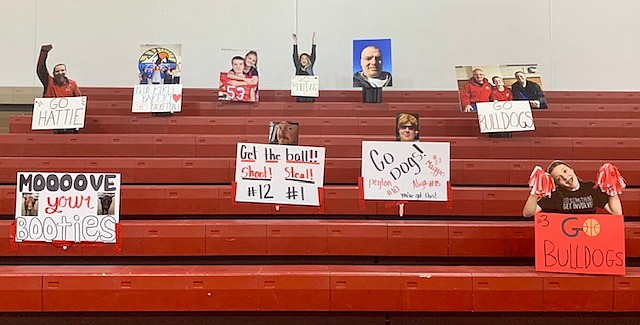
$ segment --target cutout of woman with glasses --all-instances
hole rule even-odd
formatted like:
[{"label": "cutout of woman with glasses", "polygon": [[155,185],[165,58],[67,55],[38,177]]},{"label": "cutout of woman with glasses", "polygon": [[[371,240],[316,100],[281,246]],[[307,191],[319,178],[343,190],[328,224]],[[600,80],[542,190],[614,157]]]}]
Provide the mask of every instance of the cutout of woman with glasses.
[{"label": "cutout of woman with glasses", "polygon": [[419,125],[418,120],[419,116],[417,113],[413,114],[405,113],[399,113],[396,117],[396,141],[407,142],[419,142]]}]

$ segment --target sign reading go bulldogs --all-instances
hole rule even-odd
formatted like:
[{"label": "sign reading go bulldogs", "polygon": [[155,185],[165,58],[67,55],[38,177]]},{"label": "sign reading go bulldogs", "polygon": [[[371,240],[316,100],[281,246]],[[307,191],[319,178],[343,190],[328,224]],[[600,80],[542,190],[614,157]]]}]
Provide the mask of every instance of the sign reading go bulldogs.
[{"label": "sign reading go bulldogs", "polygon": [[292,76],[291,85],[291,96],[315,97],[319,97],[319,76]]},{"label": "sign reading go bulldogs", "polygon": [[542,271],[568,273],[625,275],[625,236],[623,215],[602,215],[596,214],[586,215],[571,215],[547,213],[542,212],[535,215],[535,248],[536,270]]},{"label": "sign reading go bulldogs", "polygon": [[529,101],[522,101],[487,102],[480,102],[476,104],[477,106],[478,119],[481,133],[516,131],[524,131],[535,130],[533,118]]}]

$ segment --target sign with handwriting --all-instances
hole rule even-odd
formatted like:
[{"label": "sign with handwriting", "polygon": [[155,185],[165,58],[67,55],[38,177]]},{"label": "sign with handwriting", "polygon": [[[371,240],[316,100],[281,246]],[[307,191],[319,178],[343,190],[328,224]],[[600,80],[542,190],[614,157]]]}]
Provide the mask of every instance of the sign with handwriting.
[{"label": "sign with handwriting", "polygon": [[595,214],[585,214],[569,215],[540,212],[535,215],[535,261],[536,271],[571,273],[613,275],[625,275],[625,236],[624,219],[623,215]]},{"label": "sign with handwriting", "polygon": [[237,150],[235,178],[236,185],[235,202],[242,202],[320,206],[319,188],[323,188],[325,153],[325,148],[319,147],[238,143]]},{"label": "sign with handwriting", "polygon": [[362,142],[362,183],[365,200],[444,201],[448,201],[448,183],[450,179],[450,144],[446,142],[387,142],[366,141]]},{"label": "sign with handwriting", "polygon": [[35,98],[32,117],[32,130],[74,129],[83,128],[85,121],[87,97],[83,96],[81,97],[69,97],[47,98]]},{"label": "sign with handwriting", "polygon": [[319,76],[312,76],[298,75],[296,76],[292,76],[291,85],[291,96],[312,97],[319,97]]},{"label": "sign with handwriting", "polygon": [[481,133],[516,131],[526,131],[535,130],[532,112],[528,101],[505,101],[503,102],[480,102],[476,104],[477,106],[478,119]]},{"label": "sign with handwriting", "polygon": [[73,173],[25,172],[18,172],[17,177],[16,204],[15,216],[16,222],[15,242],[29,241],[42,242],[65,241],[81,243],[88,242],[116,243],[116,226],[119,222],[120,190],[120,174]]},{"label": "sign with handwriting", "polygon": [[182,96],[182,84],[143,84],[143,85],[134,85],[134,91],[132,107],[132,112],[136,113],[141,112],[181,112]]}]

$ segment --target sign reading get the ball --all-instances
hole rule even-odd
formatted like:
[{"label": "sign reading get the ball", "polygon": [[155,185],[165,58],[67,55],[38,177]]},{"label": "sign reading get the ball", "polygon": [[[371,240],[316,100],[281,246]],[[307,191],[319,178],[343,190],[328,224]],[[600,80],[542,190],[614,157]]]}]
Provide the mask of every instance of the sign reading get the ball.
[{"label": "sign reading get the ball", "polygon": [[321,147],[294,146],[290,145],[275,145],[244,143],[237,143],[237,150],[235,180],[236,184],[235,201],[240,202],[297,205],[320,206],[319,188],[323,187],[324,175],[325,148]]},{"label": "sign reading get the ball", "polygon": [[538,213],[535,217],[535,247],[536,271],[542,271],[568,273],[615,275],[625,274],[625,236],[623,215],[600,215],[596,214],[584,215],[571,215],[547,213]]}]

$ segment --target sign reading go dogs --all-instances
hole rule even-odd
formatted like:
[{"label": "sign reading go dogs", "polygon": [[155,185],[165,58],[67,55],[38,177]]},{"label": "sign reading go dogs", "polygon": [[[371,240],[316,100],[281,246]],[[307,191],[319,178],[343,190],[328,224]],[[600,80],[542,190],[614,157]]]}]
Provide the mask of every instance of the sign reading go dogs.
[{"label": "sign reading go dogs", "polygon": [[84,127],[86,111],[86,107],[87,97],[70,97],[48,98],[35,98],[32,119],[32,130],[74,129]]},{"label": "sign reading go dogs", "polygon": [[450,144],[446,142],[385,142],[363,141],[362,146],[362,184],[365,200],[405,200],[428,201],[448,201],[448,187],[450,179]]},{"label": "sign reading go dogs", "polygon": [[591,274],[609,274],[620,275],[625,274],[625,233],[623,215],[607,215],[591,214],[569,215],[540,212],[535,215],[535,259],[536,271]]},{"label": "sign reading go dogs", "polygon": [[535,130],[534,123],[529,101],[523,100],[521,101],[489,102],[481,102],[477,103],[477,107],[478,119],[481,133],[501,132],[512,131],[524,131]]}]

